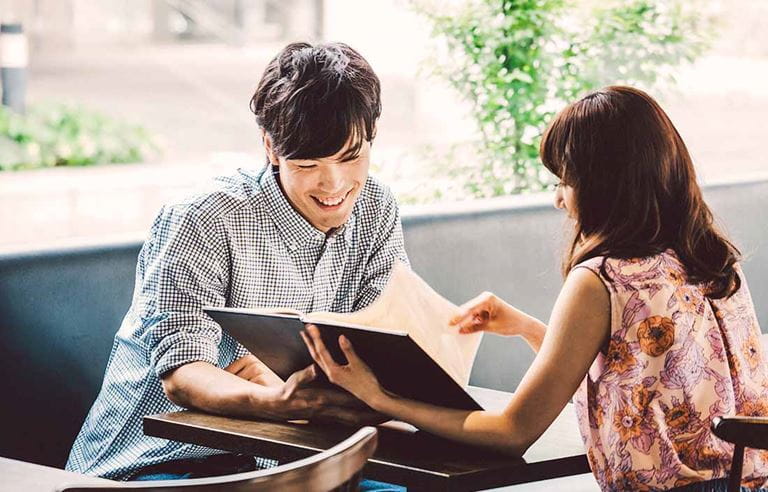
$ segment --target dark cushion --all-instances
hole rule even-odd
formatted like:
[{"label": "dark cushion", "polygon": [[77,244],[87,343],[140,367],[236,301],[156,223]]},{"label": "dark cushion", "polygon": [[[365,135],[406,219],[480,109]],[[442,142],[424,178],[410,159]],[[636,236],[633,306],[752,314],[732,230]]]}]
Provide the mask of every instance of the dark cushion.
[{"label": "dark cushion", "polygon": [[107,247],[65,250],[31,254],[0,256],[0,332],[3,338],[0,348],[0,393],[4,400],[0,407],[0,455],[57,467],[63,467],[74,439],[91,405],[99,391],[114,335],[130,304],[139,243]]}]

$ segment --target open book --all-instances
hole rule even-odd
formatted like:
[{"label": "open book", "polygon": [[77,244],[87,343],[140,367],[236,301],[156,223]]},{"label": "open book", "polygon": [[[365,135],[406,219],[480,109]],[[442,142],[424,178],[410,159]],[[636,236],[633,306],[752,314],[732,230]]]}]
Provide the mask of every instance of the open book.
[{"label": "open book", "polygon": [[464,387],[468,384],[473,363],[483,334],[458,334],[458,328],[449,326],[449,321],[460,309],[434,291],[430,286],[408,267],[398,260],[393,267],[388,284],[376,301],[363,310],[351,313],[337,313],[323,312],[303,313],[297,310],[280,308],[237,309],[241,313],[292,315],[306,323],[329,324],[352,327],[358,326],[408,334],[420,348],[434,360],[455,382]]}]

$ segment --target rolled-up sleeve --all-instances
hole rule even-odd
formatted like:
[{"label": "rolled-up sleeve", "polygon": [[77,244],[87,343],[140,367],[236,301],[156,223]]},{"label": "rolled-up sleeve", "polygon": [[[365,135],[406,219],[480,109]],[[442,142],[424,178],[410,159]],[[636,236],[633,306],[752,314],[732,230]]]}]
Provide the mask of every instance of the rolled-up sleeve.
[{"label": "rolled-up sleeve", "polygon": [[368,258],[363,276],[363,281],[357,296],[353,310],[363,309],[375,301],[387,285],[395,261],[399,260],[408,265],[409,261],[406,253],[402,227],[398,205],[391,193],[387,191],[385,195],[376,235],[372,243],[371,253]]},{"label": "rolled-up sleeve", "polygon": [[219,361],[219,347],[222,337],[221,327],[202,311],[204,306],[225,306],[228,281],[228,252],[223,232],[213,218],[201,217],[192,206],[173,206],[164,208],[156,220],[141,256],[137,290],[139,305],[138,314],[141,321],[140,338],[148,347],[151,366],[159,377],[171,370],[193,361],[204,361],[216,365]]}]

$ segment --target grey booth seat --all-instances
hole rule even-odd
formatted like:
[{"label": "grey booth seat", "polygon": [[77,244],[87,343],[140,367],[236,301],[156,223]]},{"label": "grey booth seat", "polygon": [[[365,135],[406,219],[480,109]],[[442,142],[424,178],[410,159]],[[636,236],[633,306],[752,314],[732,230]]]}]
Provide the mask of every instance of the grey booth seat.
[{"label": "grey booth seat", "polygon": [[63,468],[74,438],[99,390],[114,335],[130,303],[134,281],[135,264],[140,244],[130,244],[1,256],[0,261],[0,331],[2,338],[0,345],[0,394],[4,400],[0,406],[0,456]]},{"label": "grey booth seat", "polygon": [[[75,436],[99,390],[113,338],[130,303],[139,243],[0,255],[0,456],[62,467]],[[414,269],[440,293],[459,305],[483,290],[491,290],[538,318],[546,320],[562,281],[557,266],[562,245],[563,215],[552,208],[550,197],[532,196],[473,203],[455,207],[429,207],[403,213],[406,243]],[[708,187],[705,195],[746,255],[744,264],[763,329],[768,328],[768,233],[764,212],[768,207],[768,179]],[[473,371],[471,384],[513,391],[534,356],[522,340],[490,336],[482,344]]]}]

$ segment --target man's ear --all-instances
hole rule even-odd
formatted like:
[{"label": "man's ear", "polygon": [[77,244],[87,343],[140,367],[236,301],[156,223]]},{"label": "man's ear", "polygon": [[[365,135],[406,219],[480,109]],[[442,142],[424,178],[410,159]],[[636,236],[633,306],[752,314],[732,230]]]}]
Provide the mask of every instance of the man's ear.
[{"label": "man's ear", "polygon": [[270,164],[274,167],[279,167],[279,160],[277,156],[274,151],[273,144],[272,140],[269,134],[266,133],[266,131],[262,130],[262,135],[263,143],[268,160]]}]

